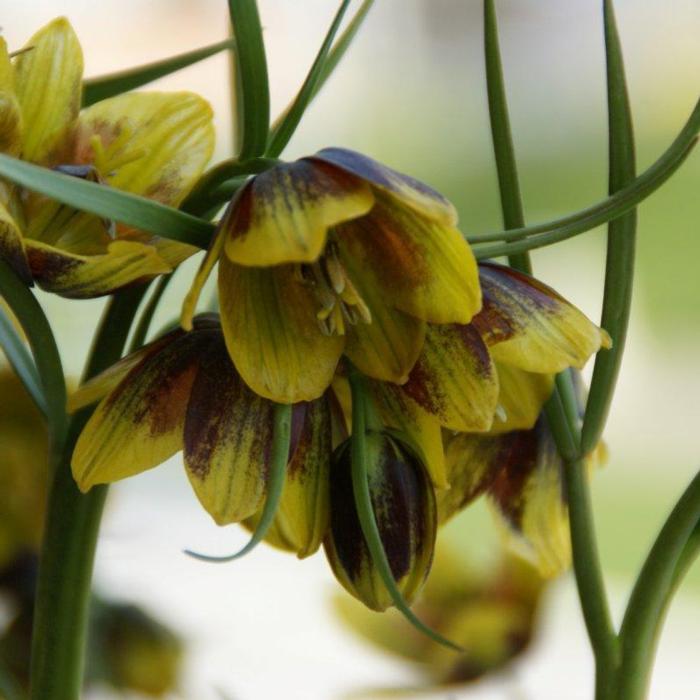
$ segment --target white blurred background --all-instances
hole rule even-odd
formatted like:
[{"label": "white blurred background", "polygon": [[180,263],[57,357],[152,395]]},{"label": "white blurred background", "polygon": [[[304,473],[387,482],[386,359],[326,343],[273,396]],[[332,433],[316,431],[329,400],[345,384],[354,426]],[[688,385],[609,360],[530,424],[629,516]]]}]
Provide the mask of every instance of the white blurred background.
[{"label": "white blurred background", "polygon": [[[263,546],[245,560],[220,567],[186,559],[182,548],[221,553],[236,550],[246,535],[236,528],[218,529],[198,506],[177,458],[163,467],[113,487],[99,546],[96,582],[113,596],[139,601],[169,621],[189,639],[189,662],[181,698],[331,700],[363,687],[409,685],[417,679],[402,662],[375,652],[342,629],[328,605],[336,586],[321,554],[303,563]],[[432,184],[455,201],[466,233],[500,228],[483,77],[480,1],[476,0],[378,0],[352,49],[304,119],[285,156],[291,158],[330,145],[353,147]],[[651,540],[674,501],[698,467],[700,373],[697,366],[700,332],[698,259],[700,255],[700,159],[696,153],[670,183],[641,207],[638,279],[627,355],[607,434],[611,462],[595,479],[594,496],[602,554],[617,614]],[[599,0],[499,0],[501,42],[527,217],[534,223],[592,203],[605,195],[607,146],[601,9]],[[68,15],[82,41],[89,76],[153,60],[215,42],[227,34],[225,0],[1,0],[2,30],[11,50],[19,48],[37,28],[56,15]],[[695,0],[616,0],[638,142],[639,170],[646,168],[670,143],[697,100],[700,70],[700,4]],[[433,696],[437,698],[583,699],[592,697],[592,664],[570,576],[554,585],[544,607],[540,633],[529,653],[512,666],[507,676]],[[273,112],[281,111],[301,83],[337,7],[332,0],[259,0],[269,59]],[[673,607],[661,645],[651,697],[660,700],[699,697],[700,572],[696,567]],[[533,255],[537,275],[598,319],[604,248],[602,230]],[[231,155],[227,63],[220,55],[158,82],[157,89],[191,89],[206,96],[215,107],[218,136],[217,160]],[[77,376],[102,302],[65,302],[45,295],[42,300],[56,326],[67,368]],[[191,275],[192,264],[170,289],[161,321],[173,316]]]}]

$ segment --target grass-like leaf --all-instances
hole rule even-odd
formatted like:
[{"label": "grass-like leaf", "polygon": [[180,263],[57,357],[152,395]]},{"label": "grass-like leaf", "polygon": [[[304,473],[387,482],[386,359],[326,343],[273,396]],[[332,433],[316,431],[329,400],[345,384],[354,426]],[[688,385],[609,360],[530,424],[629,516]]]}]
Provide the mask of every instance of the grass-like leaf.
[{"label": "grass-like leaf", "polygon": [[82,103],[85,107],[100,101],[137,88],[210,57],[225,50],[235,48],[235,41],[231,38],[220,42],[188,52],[169,57],[162,60],[106,75],[87,79],[83,84],[83,98]]},{"label": "grass-like leaf", "polygon": [[[634,271],[637,219],[636,210],[632,209],[626,214],[610,222],[608,226],[605,282],[601,325],[612,337],[612,349],[597,354],[581,435],[581,449],[584,454],[595,448],[601,437],[610,408],[624,351],[631,305]],[[633,181],[635,176],[635,154],[633,128],[621,46],[611,1],[604,0],[604,18],[607,76],[609,137],[609,190],[611,194]]]},{"label": "grass-like leaf", "polygon": [[15,183],[81,210],[87,211],[107,219],[111,219],[157,235],[187,243],[206,249],[215,228],[213,224],[155,201],[100,184],[63,174],[16,159],[0,153],[0,175]]},{"label": "grass-like leaf", "polygon": [[[306,106],[310,103],[330,77],[350,46],[373,4],[374,0],[364,0],[350,22],[327,54],[320,67],[319,74],[314,82],[309,100]],[[274,138],[291,111],[295,107],[298,97],[280,114],[271,127],[270,141]]]},{"label": "grass-like leaf", "polygon": [[17,332],[11,320],[0,306],[0,347],[4,352],[9,363],[25,387],[39,409],[46,415],[46,405],[40,379],[33,360],[23,341]]},{"label": "grass-like leaf", "polygon": [[244,160],[263,155],[266,150],[270,116],[270,103],[267,64],[262,30],[256,0],[229,0],[229,11],[237,48],[235,65],[236,75],[236,97],[234,107],[237,117],[236,122],[240,143],[239,159]]},{"label": "grass-like leaf", "polygon": [[342,0],[342,1],[305,80],[299,92],[279,123],[271,130],[267,154],[272,157],[277,157],[285,148],[297,127],[305,111],[313,97],[334,40],[345,13],[351,0]]}]

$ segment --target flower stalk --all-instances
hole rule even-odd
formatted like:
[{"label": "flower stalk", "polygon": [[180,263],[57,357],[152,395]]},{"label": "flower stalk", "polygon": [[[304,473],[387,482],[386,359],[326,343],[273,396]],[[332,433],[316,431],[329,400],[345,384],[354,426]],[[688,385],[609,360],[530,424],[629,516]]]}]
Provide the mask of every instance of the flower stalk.
[{"label": "flower stalk", "polygon": [[[88,408],[71,420],[51,485],[38,579],[35,607],[30,685],[30,700],[76,700],[81,694],[92,572],[99,527],[108,487],[101,486],[86,494],[81,494],[72,477],[70,462],[73,446],[91,412]],[[118,360],[125,344],[137,307],[146,290],[144,285],[114,296],[106,309],[85,369],[85,377],[89,378]]]}]

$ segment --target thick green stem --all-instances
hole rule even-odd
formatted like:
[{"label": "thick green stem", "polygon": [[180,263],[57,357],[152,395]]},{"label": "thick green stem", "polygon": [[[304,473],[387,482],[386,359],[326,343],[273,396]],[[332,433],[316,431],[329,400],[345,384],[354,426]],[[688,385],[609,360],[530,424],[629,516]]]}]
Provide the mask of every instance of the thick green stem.
[{"label": "thick green stem", "polygon": [[646,694],[656,651],[656,644],[666,610],[674,590],[697,549],[694,533],[700,519],[700,471],[688,487],[671,512],[646,559],[630,597],[621,628],[622,657],[617,700],[643,700]]},{"label": "thick green stem", "polygon": [[[107,488],[103,486],[94,488],[87,494],[81,494],[72,477],[70,461],[74,444],[90,414],[90,409],[85,409],[72,418],[62,453],[54,471],[49,497],[36,594],[30,677],[30,696],[32,700],[78,700],[81,694],[92,571],[99,526]],[[86,366],[85,379],[90,377],[114,363],[121,356],[135,312],[147,287],[140,287],[123,292],[112,298],[103,318]]]}]

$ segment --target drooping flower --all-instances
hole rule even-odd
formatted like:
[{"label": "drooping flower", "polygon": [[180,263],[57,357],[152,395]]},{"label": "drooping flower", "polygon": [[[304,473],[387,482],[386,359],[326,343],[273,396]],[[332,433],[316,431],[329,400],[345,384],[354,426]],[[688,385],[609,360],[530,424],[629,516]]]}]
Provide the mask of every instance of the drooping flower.
[{"label": "drooping flower", "polygon": [[[571,564],[571,551],[567,501],[564,490],[564,465],[544,416],[540,413],[533,427],[505,432],[492,431],[488,434],[454,434],[445,436],[445,453],[450,489],[440,492],[438,498],[440,522],[444,522],[485,493],[511,548],[536,566],[542,576],[551,578],[565,571]],[[586,459],[586,469],[589,474],[606,459],[605,447],[601,443]],[[539,402],[527,396],[527,390],[514,392],[510,386],[507,401]],[[582,387],[578,386],[579,394],[582,399]]]},{"label": "drooping flower", "polygon": [[[64,173],[138,194],[175,207],[183,200],[203,171],[212,154],[214,142],[211,108],[205,100],[189,92],[164,93],[148,92],[123,94],[97,103],[81,111],[83,61],[80,44],[68,20],[59,17],[38,31],[20,54],[11,60],[4,40],[0,39],[0,151]],[[0,256],[7,260],[28,284],[34,281],[45,289],[68,297],[83,298],[108,294],[124,286],[168,272],[197,250],[191,246],[161,239],[72,208],[4,182],[0,188]]]},{"label": "drooping flower", "polygon": [[[428,474],[419,456],[397,436],[373,430],[365,436],[369,491],[378,531],[397,587],[407,602],[412,601],[421,589],[431,567],[437,526],[435,496]],[[351,473],[351,450],[349,442],[345,442],[336,450],[331,471],[330,504],[330,527],[324,545],[327,557],[337,579],[348,591],[372,610],[383,611],[394,604],[371,555],[358,516]]]},{"label": "drooping flower", "polygon": [[[379,616],[341,593],[335,597],[335,610],[348,628],[383,651],[389,652],[412,664],[426,683],[419,690],[438,692],[441,687],[459,685],[502,671],[506,665],[526,649],[535,631],[538,605],[545,583],[534,568],[526,562],[502,549],[496,551],[488,561],[481,561],[466,544],[475,537],[484,540],[483,527],[477,532],[473,525],[467,529],[459,522],[459,545],[442,535],[438,538],[432,572],[413,610],[437,631],[460,645],[464,651],[457,654],[452,650],[436,644],[419,632],[395,610]],[[377,696],[384,696],[383,692],[377,689]]]},{"label": "drooping flower", "polygon": [[219,298],[226,344],[238,371],[254,392],[283,404],[318,398],[329,386],[343,352],[368,377],[401,384],[406,381],[422,350],[431,324],[468,323],[482,305],[474,256],[456,226],[456,212],[450,203],[429,187],[357,153],[333,147],[291,163],[280,163],[251,179],[234,197],[183,308],[183,326],[187,328],[203,282],[218,259],[219,263]]},{"label": "drooping flower", "polygon": [[[273,427],[273,404],[251,391],[238,375],[228,356],[218,318],[211,314],[195,318],[193,331],[174,330],[137,351],[83,386],[70,400],[74,409],[103,397],[79,437],[72,458],[73,475],[83,492],[97,484],[115,481],[150,469],[182,450],[189,480],[201,503],[218,524],[238,522],[255,515],[265,499],[269,471],[269,448]],[[298,409],[290,469],[315,471],[313,461],[328,462],[331,447],[324,431],[330,429],[328,421],[317,416],[329,410],[325,398],[320,398],[314,405]]]},{"label": "drooping flower", "polygon": [[[532,428],[553,387],[553,375],[570,367],[581,368],[594,352],[609,346],[609,336],[575,307],[550,288],[532,277],[495,263],[480,263],[478,267],[483,306],[469,324],[428,325],[422,350],[404,385],[376,381],[371,384],[375,401],[386,424],[407,433],[420,446],[435,486],[446,489],[450,482],[444,459],[443,432],[502,432]],[[335,380],[336,392],[343,397],[342,381]]]}]

